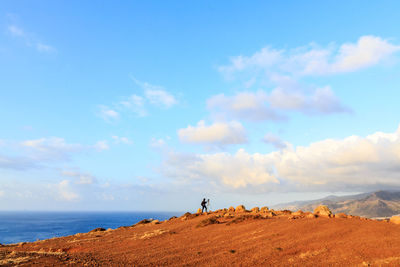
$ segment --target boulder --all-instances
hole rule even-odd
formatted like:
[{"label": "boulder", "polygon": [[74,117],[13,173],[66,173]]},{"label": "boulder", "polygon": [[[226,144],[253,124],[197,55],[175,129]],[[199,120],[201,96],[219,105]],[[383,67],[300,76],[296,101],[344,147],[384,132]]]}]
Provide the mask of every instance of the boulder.
[{"label": "boulder", "polygon": [[104,228],[98,227],[100,228],[96,228],[90,231],[91,233],[94,232],[106,231],[106,229]]},{"label": "boulder", "polygon": [[292,213],[293,216],[299,216],[304,215],[304,212],[302,210],[298,210],[298,211]]},{"label": "boulder", "polygon": [[395,224],[400,224],[400,216],[398,215],[394,216],[393,215],[390,219],[390,223],[391,222]]},{"label": "boulder", "polygon": [[200,208],[198,208],[197,213],[202,213],[202,209]]},{"label": "boulder", "polygon": [[263,207],[259,210],[263,213],[270,211],[269,210],[269,208],[265,206]]},{"label": "boulder", "polygon": [[245,212],[246,210],[244,206],[245,205],[240,205],[236,207],[235,211],[238,212]]},{"label": "boulder", "polygon": [[235,208],[231,206],[230,208],[229,206],[228,212],[235,212]]},{"label": "boulder", "polygon": [[315,218],[318,216],[312,213],[308,213],[304,216],[307,218]]},{"label": "boulder", "polygon": [[151,224],[160,224],[160,221],[156,219],[156,220],[151,221]]},{"label": "boulder", "polygon": [[253,213],[257,213],[261,211],[260,210],[259,207],[255,207],[251,209],[252,214]]},{"label": "boulder", "polygon": [[335,213],[335,218],[347,218],[348,216],[344,213],[337,213],[336,215]]},{"label": "boulder", "polygon": [[317,207],[314,211],[314,215],[327,217],[331,217],[332,215],[332,213],[326,205],[321,205]]}]

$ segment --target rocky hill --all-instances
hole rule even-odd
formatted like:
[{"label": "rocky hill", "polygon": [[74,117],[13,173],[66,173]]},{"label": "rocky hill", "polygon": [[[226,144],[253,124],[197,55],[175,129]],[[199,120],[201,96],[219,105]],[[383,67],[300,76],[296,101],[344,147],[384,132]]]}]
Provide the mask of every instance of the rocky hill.
[{"label": "rocky hill", "polygon": [[400,192],[384,191],[378,191],[376,192],[359,194],[357,195],[336,197],[338,196],[331,196],[321,199],[309,201],[301,201],[276,205],[275,208],[294,210],[312,211],[319,205],[326,205],[331,209],[333,213],[344,213],[371,218],[384,217],[390,217],[394,215],[400,214]]},{"label": "rocky hill", "polygon": [[342,214],[334,214],[325,206],[319,207],[312,213],[271,210],[266,207],[247,210],[242,206],[207,213],[185,214],[178,218],[174,217],[166,221],[144,220],[134,225],[111,229],[98,228],[86,233],[26,243],[0,245],[0,266],[178,266],[387,266],[400,266],[400,217],[395,220],[375,220]]}]

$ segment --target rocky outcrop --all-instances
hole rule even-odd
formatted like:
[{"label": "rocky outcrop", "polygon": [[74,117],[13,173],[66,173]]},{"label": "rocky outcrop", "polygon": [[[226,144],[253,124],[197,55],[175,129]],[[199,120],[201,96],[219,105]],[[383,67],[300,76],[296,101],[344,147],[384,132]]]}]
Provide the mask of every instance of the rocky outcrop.
[{"label": "rocky outcrop", "polygon": [[235,212],[245,212],[246,210],[244,206],[245,205],[240,205],[236,207]]},{"label": "rocky outcrop", "polygon": [[231,206],[231,207],[228,208],[228,212],[235,212],[235,208]]},{"label": "rocky outcrop", "polygon": [[331,217],[332,215],[332,213],[328,207],[329,206],[323,205],[321,205],[316,208],[315,207],[314,214],[314,215],[326,217]]},{"label": "rocky outcrop", "polygon": [[335,218],[347,218],[348,216],[344,213],[337,213],[336,215],[335,213]]},{"label": "rocky outcrop", "polygon": [[259,207],[255,207],[251,209],[251,212],[254,213],[259,213],[260,211]]},{"label": "rocky outcrop", "polygon": [[269,208],[265,206],[261,208],[260,211],[260,212],[265,213],[269,211]]},{"label": "rocky outcrop", "polygon": [[390,222],[394,223],[395,224],[400,224],[400,216],[396,215],[397,216],[393,216],[390,218]]},{"label": "rocky outcrop", "polygon": [[202,209],[200,208],[198,208],[197,213],[202,213]]}]

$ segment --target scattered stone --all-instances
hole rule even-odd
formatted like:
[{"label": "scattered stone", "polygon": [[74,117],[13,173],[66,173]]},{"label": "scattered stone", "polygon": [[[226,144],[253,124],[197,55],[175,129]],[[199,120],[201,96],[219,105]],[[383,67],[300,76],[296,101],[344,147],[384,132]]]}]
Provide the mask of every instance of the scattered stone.
[{"label": "scattered stone", "polygon": [[400,216],[393,216],[390,218],[390,222],[394,223],[395,224],[400,224]]},{"label": "scattered stone", "polygon": [[246,210],[244,206],[245,205],[240,205],[236,207],[235,212],[245,212]]},{"label": "scattered stone", "polygon": [[104,228],[98,227],[100,228],[96,228],[90,231],[90,233],[95,232],[106,231],[106,229]]},{"label": "scattered stone", "polygon": [[257,213],[261,211],[260,210],[259,207],[255,207],[251,209],[252,214],[253,213]]},{"label": "scattered stone", "polygon": [[154,220],[150,223],[153,224],[160,224],[160,221],[158,220]]},{"label": "scattered stone", "polygon": [[234,253],[237,251],[232,249],[228,251],[233,254]]},{"label": "scattered stone", "polygon": [[332,213],[326,205],[321,205],[317,207],[314,211],[314,215],[328,217],[332,217]]},{"label": "scattered stone", "polygon": [[142,220],[137,223],[131,226],[140,225],[147,224],[152,222],[154,220],[150,219],[144,219]]},{"label": "scattered stone", "polygon": [[235,212],[235,208],[231,206],[230,208],[229,206],[228,212]]},{"label": "scattered stone", "polygon": [[337,213],[339,214],[335,214],[335,218],[348,218],[348,216],[344,213]]},{"label": "scattered stone", "polygon": [[172,216],[172,217],[168,219],[171,220],[178,218],[175,216]]},{"label": "scattered stone", "polygon": [[304,212],[302,210],[298,210],[298,211],[292,213],[292,215],[296,216],[300,216],[304,215]]},{"label": "scattered stone", "polygon": [[213,224],[219,224],[219,221],[218,221],[216,216],[212,216],[210,217],[205,219],[200,222],[196,227],[202,227]]}]

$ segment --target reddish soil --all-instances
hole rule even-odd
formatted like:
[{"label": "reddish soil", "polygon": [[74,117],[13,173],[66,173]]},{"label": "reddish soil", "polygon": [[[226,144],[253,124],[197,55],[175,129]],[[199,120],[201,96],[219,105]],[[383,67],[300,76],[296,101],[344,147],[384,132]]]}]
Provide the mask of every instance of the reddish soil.
[{"label": "reddish soil", "polygon": [[183,266],[384,266],[400,266],[400,226],[386,221],[376,221],[356,217],[350,218],[331,218],[327,217],[309,218],[306,214],[295,216],[281,212],[273,214],[242,212],[238,213],[221,212],[188,215],[158,223],[139,224],[131,227],[123,227],[113,230],[92,232],[34,242],[0,246],[0,265],[5,266],[58,266],[62,265],[85,266],[158,266],[162,265]]}]

